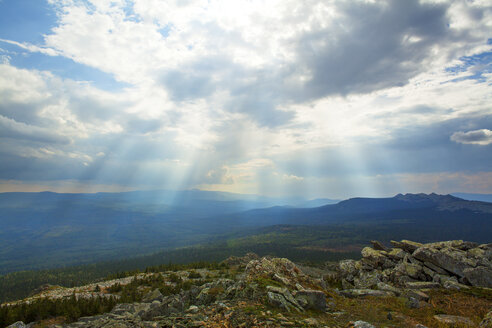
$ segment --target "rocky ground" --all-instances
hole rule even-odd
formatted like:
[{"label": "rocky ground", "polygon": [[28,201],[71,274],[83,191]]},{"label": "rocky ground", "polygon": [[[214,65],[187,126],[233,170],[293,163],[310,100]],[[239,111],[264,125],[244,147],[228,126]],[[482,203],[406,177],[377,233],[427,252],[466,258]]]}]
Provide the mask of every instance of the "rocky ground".
[{"label": "rocky ground", "polygon": [[[480,245],[468,242],[457,241],[423,244],[404,240],[399,242],[392,242],[394,248],[388,248],[375,240],[372,247],[363,248],[361,261],[347,260],[318,267],[299,266],[284,258],[259,257],[253,254],[226,259],[221,270],[205,269],[190,271],[151,273],[74,288],[49,288],[30,298],[19,302],[27,302],[44,297],[52,298],[67,297],[77,294],[81,297],[105,296],[121,297],[112,287],[141,281],[139,288],[144,296],[139,302],[117,304],[111,312],[95,316],[79,318],[76,322],[64,323],[62,318],[28,324],[32,327],[240,327],[492,327],[492,244]],[[170,295],[163,296],[162,290],[145,284],[156,275],[163,281],[163,286],[175,286],[177,281],[189,282],[186,287]],[[19,322],[8,327],[27,327]]]}]

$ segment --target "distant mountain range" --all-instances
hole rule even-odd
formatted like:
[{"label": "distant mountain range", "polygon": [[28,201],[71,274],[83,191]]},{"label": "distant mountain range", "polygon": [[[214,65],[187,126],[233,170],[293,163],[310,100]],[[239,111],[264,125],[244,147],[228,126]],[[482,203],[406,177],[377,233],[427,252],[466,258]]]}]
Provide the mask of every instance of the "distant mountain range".
[{"label": "distant mountain range", "polygon": [[[195,190],[183,191],[142,191],[119,193],[78,194],[36,193],[0,193],[0,274],[11,271],[91,262],[151,253],[160,250],[262,234],[262,241],[278,235],[278,229],[260,230],[266,227],[289,225],[291,230],[298,226],[312,225],[337,227],[337,234],[329,235],[332,241],[340,237],[342,232],[346,234],[341,244],[374,238],[387,239],[393,238],[421,240],[429,241],[433,239],[465,239],[489,243],[492,229],[492,203],[465,200],[450,195],[400,194],[390,198],[354,198],[339,202],[327,199],[312,200],[271,198],[258,196]],[[317,243],[323,246],[328,235],[324,233]],[[303,238],[299,233],[295,238]]]}]

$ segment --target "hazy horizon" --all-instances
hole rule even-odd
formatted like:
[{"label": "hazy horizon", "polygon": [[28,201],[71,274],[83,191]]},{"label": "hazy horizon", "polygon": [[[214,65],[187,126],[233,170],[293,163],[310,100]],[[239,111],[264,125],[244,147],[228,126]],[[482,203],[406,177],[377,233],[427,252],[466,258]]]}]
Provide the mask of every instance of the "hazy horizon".
[{"label": "hazy horizon", "polygon": [[0,192],[17,191],[91,192],[169,189],[173,190],[196,189],[282,197],[326,198],[343,199],[359,196],[386,197],[401,193],[492,193],[492,4],[482,1],[393,0],[381,1],[225,1],[63,0],[0,1]]}]

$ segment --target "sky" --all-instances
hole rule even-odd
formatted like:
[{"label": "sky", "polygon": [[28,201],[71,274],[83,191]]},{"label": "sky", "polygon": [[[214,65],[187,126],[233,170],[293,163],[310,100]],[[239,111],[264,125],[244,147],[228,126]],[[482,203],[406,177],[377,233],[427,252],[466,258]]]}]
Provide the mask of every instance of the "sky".
[{"label": "sky", "polygon": [[457,192],[492,193],[492,1],[455,1],[283,0],[0,0],[0,192],[29,191],[86,192],[193,188],[275,196],[347,198],[357,196],[380,197],[409,192]]}]

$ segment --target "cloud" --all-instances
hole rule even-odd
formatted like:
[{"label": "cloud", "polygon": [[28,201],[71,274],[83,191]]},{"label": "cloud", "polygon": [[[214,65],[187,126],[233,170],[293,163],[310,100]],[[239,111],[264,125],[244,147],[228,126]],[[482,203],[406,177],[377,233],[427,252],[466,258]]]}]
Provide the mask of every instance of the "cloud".
[{"label": "cloud", "polygon": [[492,143],[492,131],[487,129],[481,129],[465,132],[459,131],[452,134],[450,138],[453,141],[457,143],[482,145],[483,146],[488,145]]},{"label": "cloud", "polygon": [[[463,172],[487,172],[492,156],[479,147],[464,147],[456,143],[491,144],[476,132],[492,124],[490,81],[489,63],[492,46],[488,40],[492,32],[492,7],[486,3],[477,1],[329,1],[309,0],[237,1],[207,0],[177,1],[145,0],[123,1],[49,0],[56,18],[38,46],[21,40],[7,42],[35,54],[29,60],[59,60],[59,66],[23,65],[23,55],[8,52],[9,60],[0,65],[0,128],[1,178],[38,181],[67,179],[121,186],[148,186],[173,189],[212,186],[230,191],[299,193],[330,188],[356,192],[358,179],[367,184],[362,190],[375,193],[397,188],[389,182],[392,176],[442,175]],[[80,67],[89,67],[113,77],[124,87],[101,90],[87,75],[80,82],[66,61],[73,61]],[[463,78],[478,71],[481,79]],[[410,180],[401,178],[398,183],[411,185]]]},{"label": "cloud", "polygon": [[13,120],[0,115],[0,138],[4,137],[11,138],[27,140],[38,143],[57,143],[66,144],[70,143],[70,139],[65,136],[61,136],[57,134],[46,129],[28,125],[24,123],[20,123]]}]

